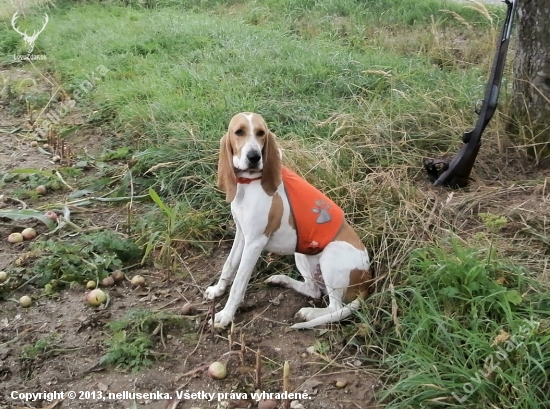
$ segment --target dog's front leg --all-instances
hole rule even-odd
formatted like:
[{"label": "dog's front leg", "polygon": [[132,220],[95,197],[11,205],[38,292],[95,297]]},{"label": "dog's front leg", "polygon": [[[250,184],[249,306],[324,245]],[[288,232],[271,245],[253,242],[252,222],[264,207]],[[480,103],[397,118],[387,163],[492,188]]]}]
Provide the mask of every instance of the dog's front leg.
[{"label": "dog's front leg", "polygon": [[251,239],[245,239],[244,247],[241,261],[236,274],[235,279],[231,288],[227,302],[224,308],[215,315],[214,322],[220,324],[223,328],[232,322],[235,313],[244,298],[245,292],[254,267],[260,255],[268,240],[265,235]]},{"label": "dog's front leg", "polygon": [[223,266],[220,278],[217,284],[213,286],[209,286],[205,291],[205,299],[212,300],[224,294],[227,287],[233,280],[241,261],[245,242],[243,233],[239,226],[237,225],[234,242],[229,254]]}]

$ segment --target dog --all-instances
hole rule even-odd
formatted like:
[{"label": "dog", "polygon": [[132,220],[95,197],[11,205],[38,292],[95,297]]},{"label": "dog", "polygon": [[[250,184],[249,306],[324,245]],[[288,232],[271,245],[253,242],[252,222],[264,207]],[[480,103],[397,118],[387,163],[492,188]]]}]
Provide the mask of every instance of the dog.
[{"label": "dog", "polygon": [[221,138],[218,167],[218,186],[225,194],[227,202],[231,203],[231,210],[236,226],[236,235],[229,255],[223,266],[219,282],[205,290],[205,299],[212,300],[221,296],[233,281],[225,307],[214,316],[214,325],[225,327],[232,322],[236,311],[242,301],[255,264],[264,250],[283,255],[295,255],[296,265],[304,280],[299,281],[284,275],[272,275],[265,282],[289,288],[314,299],[320,299],[322,292],[328,294],[330,304],[325,308],[301,308],[296,315],[303,321],[290,327],[295,329],[310,328],[340,320],[350,316],[368,296],[372,277],[368,252],[356,233],[346,221],[342,210],[327,197],[300,177],[282,165],[280,152],[275,137],[260,114],[245,112],[236,115],[230,120],[227,133]]}]

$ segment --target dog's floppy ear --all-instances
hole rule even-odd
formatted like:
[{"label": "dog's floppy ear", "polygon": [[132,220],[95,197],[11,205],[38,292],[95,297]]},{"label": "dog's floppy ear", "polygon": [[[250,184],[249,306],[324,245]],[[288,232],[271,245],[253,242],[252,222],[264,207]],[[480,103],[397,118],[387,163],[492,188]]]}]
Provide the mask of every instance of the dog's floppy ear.
[{"label": "dog's floppy ear", "polygon": [[218,167],[218,188],[225,192],[227,202],[232,202],[236,193],[237,181],[233,165],[233,155],[229,135],[227,132],[222,138],[220,142],[220,147]]},{"label": "dog's floppy ear", "polygon": [[282,178],[281,159],[279,150],[275,140],[275,135],[271,132],[267,130],[266,140],[262,151],[263,163],[263,169],[261,183],[263,189],[269,196],[274,195],[278,187],[282,182]]}]

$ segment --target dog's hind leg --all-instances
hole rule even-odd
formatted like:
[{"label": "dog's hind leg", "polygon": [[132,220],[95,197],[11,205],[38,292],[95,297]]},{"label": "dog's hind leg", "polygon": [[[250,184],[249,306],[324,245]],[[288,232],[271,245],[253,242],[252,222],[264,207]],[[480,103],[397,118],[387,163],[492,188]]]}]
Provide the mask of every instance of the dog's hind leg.
[{"label": "dog's hind leg", "polygon": [[320,272],[319,261],[320,256],[307,256],[303,254],[295,253],[296,266],[304,279],[304,282],[296,280],[285,275],[273,275],[266,280],[266,283],[280,285],[284,287],[292,289],[306,296],[316,299],[321,297],[321,287],[323,286],[322,279]]},{"label": "dog's hind leg", "polygon": [[[350,316],[361,304],[361,297],[369,284],[370,275],[369,271],[370,263],[366,250],[360,250],[346,242],[338,241],[329,244],[322,253],[319,262],[329,301],[328,307],[322,308],[303,308],[298,311],[297,316],[306,322],[294,325],[291,328],[309,328],[331,322],[335,322]],[[344,302],[350,303],[344,307]]]},{"label": "dog's hind leg", "polygon": [[[330,323],[336,322],[347,318],[353,314],[353,312],[357,311],[361,305],[362,299],[358,297],[356,300],[332,312],[330,306],[326,308],[304,308],[299,311],[297,315],[304,316],[310,320],[292,325],[290,328],[295,329],[307,329]],[[307,311],[301,311],[304,310],[313,310],[308,313]]]}]

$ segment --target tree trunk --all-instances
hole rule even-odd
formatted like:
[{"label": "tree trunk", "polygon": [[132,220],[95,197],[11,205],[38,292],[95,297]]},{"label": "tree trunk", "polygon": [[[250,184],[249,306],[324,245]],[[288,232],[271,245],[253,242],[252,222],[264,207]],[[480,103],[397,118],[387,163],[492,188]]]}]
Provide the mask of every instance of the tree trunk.
[{"label": "tree trunk", "polygon": [[550,0],[517,0],[519,22],[517,26],[518,44],[514,68],[515,76],[514,83],[513,110],[512,115],[518,127],[518,136],[521,143],[525,145],[530,156],[539,164],[546,166],[550,165]]}]

